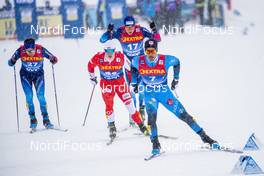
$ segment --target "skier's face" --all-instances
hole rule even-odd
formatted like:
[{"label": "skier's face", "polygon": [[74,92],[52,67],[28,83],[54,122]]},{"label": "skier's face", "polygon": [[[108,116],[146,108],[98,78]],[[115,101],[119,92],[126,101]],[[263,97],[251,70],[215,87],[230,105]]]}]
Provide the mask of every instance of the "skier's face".
[{"label": "skier's face", "polygon": [[26,49],[26,51],[27,55],[32,56],[36,55],[35,54],[35,48],[28,48],[30,49]]},{"label": "skier's face", "polygon": [[129,35],[133,34],[134,30],[135,30],[135,26],[125,26],[125,29],[126,33],[130,34]]},{"label": "skier's face", "polygon": [[145,50],[145,52],[148,57],[150,61],[154,61],[157,55],[157,53],[156,49],[153,48],[149,48]]},{"label": "skier's face", "polygon": [[113,57],[115,50],[116,49],[105,49],[106,57],[110,59]]}]

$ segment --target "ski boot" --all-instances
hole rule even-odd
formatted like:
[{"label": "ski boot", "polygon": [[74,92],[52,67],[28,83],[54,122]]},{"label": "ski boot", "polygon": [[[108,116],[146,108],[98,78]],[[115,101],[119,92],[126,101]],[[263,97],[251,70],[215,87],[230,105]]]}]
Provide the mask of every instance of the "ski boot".
[{"label": "ski boot", "polygon": [[53,129],[54,127],[54,126],[50,121],[48,117],[49,116],[44,116],[43,119],[43,125],[44,125],[46,129]]},{"label": "ski boot", "polygon": [[30,128],[33,130],[35,130],[37,126],[37,122],[38,123],[36,118],[34,117],[35,118],[31,118],[30,121]]},{"label": "ski boot", "polygon": [[155,138],[151,140],[152,144],[153,144],[152,149],[152,154],[155,155],[159,154],[160,152],[161,147],[159,142],[158,137],[153,137]]},{"label": "ski boot", "polygon": [[112,139],[114,139],[116,136],[117,131],[115,125],[115,123],[113,122],[109,122],[108,125],[109,130],[110,134],[109,137]]},{"label": "ski boot", "polygon": [[150,135],[149,131],[146,126],[145,126],[143,122],[142,123],[138,125],[138,126],[140,130],[145,136],[149,136]]},{"label": "ski boot", "polygon": [[140,106],[139,112],[140,112],[143,122],[145,121],[145,105],[141,105],[143,106]]},{"label": "ski boot", "polygon": [[198,135],[202,138],[201,139],[204,143],[209,144],[212,149],[219,149],[220,147],[217,141],[214,140],[207,135],[203,129],[199,132],[198,131]]},{"label": "ski boot", "polygon": [[32,130],[32,131],[36,130],[37,126],[37,122],[38,124],[36,117],[35,118],[35,113],[30,113],[32,112],[29,113],[30,119],[30,127]]}]

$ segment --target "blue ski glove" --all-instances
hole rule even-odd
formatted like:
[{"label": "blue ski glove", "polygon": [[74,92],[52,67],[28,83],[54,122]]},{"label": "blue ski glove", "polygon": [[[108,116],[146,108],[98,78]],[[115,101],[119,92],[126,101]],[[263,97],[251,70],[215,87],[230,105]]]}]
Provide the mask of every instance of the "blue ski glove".
[{"label": "blue ski glove", "polygon": [[16,62],[16,60],[11,59],[9,60],[8,61],[8,65],[10,66],[14,66]]}]

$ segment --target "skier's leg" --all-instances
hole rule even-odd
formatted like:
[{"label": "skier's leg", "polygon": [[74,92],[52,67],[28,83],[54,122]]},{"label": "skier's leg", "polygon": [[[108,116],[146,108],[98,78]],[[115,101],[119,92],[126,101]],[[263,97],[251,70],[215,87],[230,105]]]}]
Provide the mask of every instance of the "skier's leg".
[{"label": "skier's leg", "polygon": [[38,100],[40,105],[40,109],[42,114],[43,120],[43,125],[47,128],[52,128],[54,127],[52,123],[50,121],[47,110],[47,105],[45,97],[45,88],[44,73],[42,72],[35,76],[35,77],[33,81],[35,87]]},{"label": "skier's leg", "polygon": [[[145,111],[144,96],[144,91],[139,88],[139,93],[138,91],[139,97],[139,108],[140,106],[139,111],[143,120],[144,122],[145,120]],[[141,82],[140,85],[141,88],[143,86]]]},{"label": "skier's leg", "polygon": [[[130,85],[132,78],[131,73],[132,72],[127,69],[125,69],[125,76],[127,84],[128,85]],[[134,92],[131,92],[131,94],[135,108],[136,106],[137,108],[136,95]],[[130,126],[134,126],[135,125],[133,120],[131,116],[129,114],[129,122]]]},{"label": "skier's leg", "polygon": [[102,92],[102,96],[105,104],[105,112],[108,124],[109,123],[113,122],[115,121],[115,117],[113,108],[114,102],[114,98],[115,92],[113,91],[109,92]]},{"label": "skier's leg", "polygon": [[187,113],[187,112],[181,103],[174,95],[169,88],[168,88],[166,92],[165,93],[161,93],[160,96],[157,97],[159,100],[163,105],[164,106],[176,116],[187,124],[188,124],[191,129],[200,136],[202,140],[205,143],[209,143],[211,146],[213,143],[217,143],[218,142],[210,138],[198,124],[191,115]]},{"label": "skier's leg", "polygon": [[107,85],[107,88],[104,88],[102,91],[102,95],[106,108],[105,107],[105,112],[107,120],[109,131],[110,134],[109,135],[110,138],[115,138],[116,136],[115,118],[114,110],[113,109],[114,101],[115,91],[114,91],[112,86],[111,85]]},{"label": "skier's leg", "polygon": [[161,146],[160,145],[158,138],[158,131],[156,123],[157,118],[158,102],[154,97],[154,96],[149,95],[146,93],[145,92],[145,97],[146,111],[148,115],[148,125],[150,125],[151,130],[151,134],[150,139],[152,143],[153,147],[152,150],[152,154],[158,154],[160,151]]},{"label": "skier's leg", "polygon": [[47,107],[47,105],[45,97],[45,86],[44,75],[40,75],[39,77],[38,75],[34,81],[34,85],[36,90],[38,100],[40,105],[40,109],[43,117],[46,116],[48,116]]},{"label": "skier's leg", "polygon": [[158,97],[157,97],[158,99],[162,104],[164,106],[176,116],[183,121],[189,125],[193,131],[197,133],[203,129],[196,123],[196,122],[191,115],[188,114],[185,109],[181,103],[174,95],[169,88],[168,88],[166,92],[160,93]]},{"label": "skier's leg", "polygon": [[32,85],[32,81],[28,75],[22,71],[20,71],[20,76],[22,87],[26,97],[26,102],[28,110],[28,112],[30,119],[30,128],[36,128],[37,126],[37,120],[35,116],[35,110],[33,100],[33,94]]},{"label": "skier's leg", "polygon": [[155,96],[151,97],[153,96],[147,96],[149,95],[145,93],[145,100],[146,110],[148,117],[148,125],[150,125],[151,129],[151,137],[150,135],[151,140],[158,136],[157,126],[156,123],[157,115],[158,105],[158,101],[153,97]]},{"label": "skier's leg", "polygon": [[140,114],[136,109],[132,100],[132,97],[128,87],[125,81],[122,81],[119,87],[118,85],[115,90],[119,97],[125,105],[133,121],[138,125],[140,129],[143,134],[147,135],[149,134],[147,129],[144,125],[144,122],[143,122]]}]

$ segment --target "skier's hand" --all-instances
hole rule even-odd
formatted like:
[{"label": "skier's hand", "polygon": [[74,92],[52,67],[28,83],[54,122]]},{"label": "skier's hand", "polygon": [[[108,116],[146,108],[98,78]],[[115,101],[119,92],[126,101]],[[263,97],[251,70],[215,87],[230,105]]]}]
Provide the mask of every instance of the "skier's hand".
[{"label": "skier's hand", "polygon": [[17,61],[13,59],[9,59],[11,60],[8,60],[8,65],[10,66],[14,66],[16,62]]},{"label": "skier's hand", "polygon": [[178,83],[178,79],[174,78],[171,84],[171,90],[175,90],[176,86],[177,88]]},{"label": "skier's hand", "polygon": [[134,83],[129,84],[131,85],[131,88],[132,92],[137,93],[138,93],[138,84]]},{"label": "skier's hand", "polygon": [[95,77],[91,77],[90,80],[90,81],[92,85],[96,85],[98,83],[96,75]]},{"label": "skier's hand", "polygon": [[156,25],[154,21],[152,21],[149,25],[149,26],[153,33],[157,33]]},{"label": "skier's hand", "polygon": [[114,28],[114,24],[111,23],[109,24],[108,25],[107,31],[111,33],[112,33]]},{"label": "skier's hand", "polygon": [[51,58],[50,61],[52,64],[56,64],[58,61],[57,56],[56,58],[55,56]]}]

